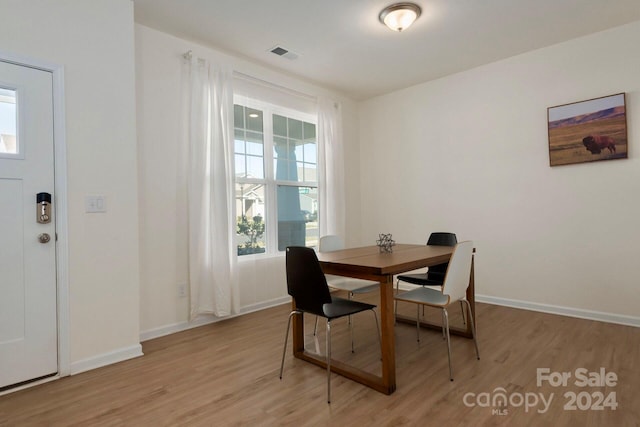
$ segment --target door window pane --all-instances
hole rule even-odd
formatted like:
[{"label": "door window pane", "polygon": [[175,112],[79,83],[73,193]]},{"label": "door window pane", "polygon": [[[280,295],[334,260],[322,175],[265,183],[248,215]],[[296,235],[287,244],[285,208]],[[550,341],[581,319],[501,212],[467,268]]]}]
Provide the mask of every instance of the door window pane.
[{"label": "door window pane", "polygon": [[0,154],[18,154],[17,127],[16,91],[14,90],[0,87]]}]

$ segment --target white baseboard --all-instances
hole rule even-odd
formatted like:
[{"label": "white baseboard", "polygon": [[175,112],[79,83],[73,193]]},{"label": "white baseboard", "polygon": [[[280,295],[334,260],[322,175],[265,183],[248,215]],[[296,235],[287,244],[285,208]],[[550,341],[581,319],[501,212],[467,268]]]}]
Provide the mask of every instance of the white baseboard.
[{"label": "white baseboard", "polygon": [[98,368],[130,359],[141,356],[143,356],[141,344],[137,344],[129,347],[113,351],[75,362],[70,363],[70,375],[74,375],[79,373]]},{"label": "white baseboard", "polygon": [[291,297],[287,296],[244,307],[242,307],[239,314],[221,318],[211,315],[203,315],[190,322],[186,321],[176,323],[140,332],[140,340],[141,342],[198,327],[257,311],[291,302]]},{"label": "white baseboard", "polygon": [[640,317],[623,315],[612,313],[601,312],[582,309],[530,302],[483,295],[476,295],[476,301],[479,302],[515,308],[573,317],[631,326],[640,327]]}]

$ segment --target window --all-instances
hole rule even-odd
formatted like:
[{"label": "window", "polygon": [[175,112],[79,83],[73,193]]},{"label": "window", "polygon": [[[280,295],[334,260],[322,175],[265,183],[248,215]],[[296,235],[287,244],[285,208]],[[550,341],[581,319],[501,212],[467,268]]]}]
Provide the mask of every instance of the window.
[{"label": "window", "polygon": [[17,130],[16,90],[0,87],[0,155],[4,154],[11,155],[19,154],[19,151],[17,143]]},{"label": "window", "polygon": [[237,248],[239,256],[260,253],[274,253],[292,245],[318,246],[318,200],[317,145],[315,117],[303,113],[283,109],[273,105],[247,101],[234,104],[234,137],[236,214],[237,220]]}]

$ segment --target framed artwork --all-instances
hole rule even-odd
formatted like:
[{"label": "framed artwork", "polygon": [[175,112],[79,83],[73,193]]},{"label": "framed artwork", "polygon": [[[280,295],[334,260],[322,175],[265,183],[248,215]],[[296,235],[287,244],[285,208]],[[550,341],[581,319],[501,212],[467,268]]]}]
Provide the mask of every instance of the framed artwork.
[{"label": "framed artwork", "polygon": [[562,165],[616,159],[627,158],[627,135],[625,93],[612,95],[548,108],[548,133],[550,166]]}]

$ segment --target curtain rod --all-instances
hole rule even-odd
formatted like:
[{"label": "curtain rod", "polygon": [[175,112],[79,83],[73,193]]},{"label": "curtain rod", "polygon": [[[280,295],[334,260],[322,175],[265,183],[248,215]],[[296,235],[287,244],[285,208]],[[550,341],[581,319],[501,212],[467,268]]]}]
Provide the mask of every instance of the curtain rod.
[{"label": "curtain rod", "polygon": [[315,101],[317,100],[317,96],[312,95],[302,92],[271,82],[250,75],[234,70],[233,72],[233,76],[244,80],[262,85],[271,88],[273,88],[284,91],[290,94],[300,97]]},{"label": "curtain rod", "polygon": [[[315,101],[317,100],[317,96],[312,95],[292,89],[288,88],[284,86],[267,81],[235,70],[233,72],[233,76],[244,80],[262,85],[268,87],[273,88],[287,92],[293,95]],[[189,50],[182,55],[183,59],[190,60],[193,56],[193,50]]]}]

